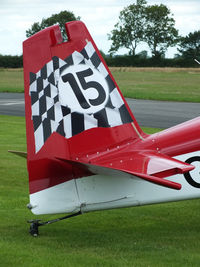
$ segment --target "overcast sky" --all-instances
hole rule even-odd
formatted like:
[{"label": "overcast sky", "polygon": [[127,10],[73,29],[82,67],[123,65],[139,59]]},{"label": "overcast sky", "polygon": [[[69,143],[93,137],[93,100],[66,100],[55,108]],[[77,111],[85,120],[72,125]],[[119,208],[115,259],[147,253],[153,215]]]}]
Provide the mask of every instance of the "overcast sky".
[{"label": "overcast sky", "polygon": [[[98,47],[106,53],[108,52],[111,44],[106,35],[110,33],[114,26],[118,22],[119,13],[124,7],[137,2],[133,0],[62,0],[0,0],[0,54],[21,55],[22,53],[22,42],[26,39],[25,32],[35,22],[41,22],[42,18],[46,18],[54,14],[64,10],[72,11],[76,16],[80,16],[82,21],[85,23]],[[162,3],[168,6],[174,16],[176,23],[176,27],[181,35],[185,36],[190,32],[200,29],[200,0],[147,0],[148,4],[158,4]],[[165,56],[172,57],[176,50],[174,49],[170,49]],[[139,47],[137,52],[147,48],[144,46],[143,47]],[[125,50],[121,50],[120,53],[125,53]]]}]

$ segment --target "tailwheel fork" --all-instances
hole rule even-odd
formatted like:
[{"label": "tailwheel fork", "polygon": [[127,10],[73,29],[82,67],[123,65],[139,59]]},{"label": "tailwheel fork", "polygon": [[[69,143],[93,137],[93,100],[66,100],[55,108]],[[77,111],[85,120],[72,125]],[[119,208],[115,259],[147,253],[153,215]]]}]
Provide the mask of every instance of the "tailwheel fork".
[{"label": "tailwheel fork", "polygon": [[29,232],[32,236],[37,237],[39,234],[39,229],[37,229],[41,226],[45,226],[44,225],[50,224],[66,219],[77,216],[82,214],[80,210],[79,212],[68,215],[66,215],[66,216],[51,220],[43,222],[40,220],[29,220],[28,223],[30,223],[30,227]]}]

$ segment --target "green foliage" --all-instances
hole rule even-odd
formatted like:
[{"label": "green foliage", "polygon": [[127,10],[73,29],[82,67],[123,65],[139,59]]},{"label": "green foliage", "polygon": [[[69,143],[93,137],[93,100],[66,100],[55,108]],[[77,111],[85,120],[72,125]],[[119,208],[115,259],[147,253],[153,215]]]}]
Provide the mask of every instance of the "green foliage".
[{"label": "green foliage", "polygon": [[192,59],[186,59],[181,57],[177,57],[172,59],[159,57],[148,58],[145,52],[141,53],[140,53],[135,56],[122,55],[110,56],[108,55],[104,57],[108,66],[121,67],[198,67],[198,64]]},{"label": "green foliage", "polygon": [[140,59],[145,59],[150,58],[148,56],[148,52],[145,50],[142,51],[137,54],[137,57]]},{"label": "green foliage", "polygon": [[181,54],[182,57],[188,59],[193,59],[195,58],[200,59],[200,30],[198,31],[191,32],[186,36],[181,38],[179,44],[180,48],[178,48],[178,50]]},{"label": "green foliage", "polygon": [[124,47],[128,49],[130,55],[135,55],[135,52],[136,48],[141,41],[143,41],[144,37],[145,16],[145,6],[147,2],[144,0],[137,0],[137,4],[133,4],[126,7],[120,12],[119,21],[114,27],[116,27],[112,31],[110,35],[108,35],[110,41],[111,40],[112,41],[112,45],[109,52],[113,53],[117,51],[120,47]]},{"label": "green foliage", "polygon": [[0,68],[21,68],[23,65],[23,59],[22,55],[20,56],[3,55],[0,54]]},{"label": "green foliage", "polygon": [[171,15],[170,11],[166,6],[162,4],[158,5],[147,5],[147,1],[143,0],[138,0],[136,4],[132,4],[125,8],[120,12],[119,21],[114,27],[109,36],[109,40],[113,41],[109,52],[113,53],[117,51],[120,47],[124,47],[128,49],[130,55],[135,55],[135,50],[139,43],[143,41],[147,43],[152,53],[152,57],[159,58],[165,54],[167,48],[176,44],[178,40],[178,31],[174,28],[175,21]]},{"label": "green foliage", "polygon": [[26,31],[26,37],[29,37],[43,29],[45,29],[45,28],[53,25],[58,24],[60,25],[61,31],[63,38],[64,41],[68,40],[67,39],[67,35],[65,29],[65,23],[70,21],[79,20],[80,20],[80,16],[76,17],[73,12],[64,10],[66,11],[61,11],[61,12],[57,14],[53,14],[51,17],[42,19],[41,23],[37,22],[34,23],[31,27],[31,28]]},{"label": "green foliage", "polygon": [[170,11],[165,5],[162,4],[158,5],[147,6],[145,10],[146,19],[145,32],[145,40],[149,46],[151,50],[153,57],[160,57],[164,54],[168,47],[173,46],[177,43],[178,39],[178,32],[175,28],[174,26],[175,24],[175,20],[171,17],[170,16]]}]

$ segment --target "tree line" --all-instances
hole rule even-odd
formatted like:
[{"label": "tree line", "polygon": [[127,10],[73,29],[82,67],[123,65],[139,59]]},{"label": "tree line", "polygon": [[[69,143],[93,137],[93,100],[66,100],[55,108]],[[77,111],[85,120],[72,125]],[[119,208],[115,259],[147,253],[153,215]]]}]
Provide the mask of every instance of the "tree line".
[{"label": "tree line", "polygon": [[0,53],[0,68],[22,68],[23,66],[23,57],[22,55],[20,56],[5,55],[1,55]]},{"label": "tree line", "polygon": [[[175,21],[169,8],[163,4],[157,5],[148,5],[147,0],[137,0],[135,4],[130,5],[124,8],[120,13],[118,20],[110,34],[108,34],[108,38],[111,42],[111,46],[108,54],[101,53],[109,66],[161,66],[184,67],[197,66],[193,59],[200,60],[200,30],[191,32],[186,36],[180,36],[177,29],[175,27]],[[61,11],[60,13],[54,14],[48,18],[43,18],[41,22],[35,22],[26,32],[26,36],[28,37],[45,28],[58,23],[60,26],[64,41],[68,40],[65,30],[65,21],[80,20],[80,16],[75,16],[73,12],[69,11]],[[8,56],[0,55],[0,67],[23,67],[22,56]],[[168,47],[178,46],[178,54],[175,55],[173,59],[168,59],[164,57]],[[151,56],[148,56],[147,51],[136,53],[140,45],[145,43],[147,44],[151,52]],[[120,56],[116,54],[120,48],[127,48],[128,53]]]},{"label": "tree line", "polygon": [[[109,51],[110,53],[108,57],[111,62],[112,60],[112,56],[116,57],[116,63],[120,60],[124,64],[128,56],[123,56],[119,57],[114,54],[121,48],[126,48],[130,57],[134,65],[138,62],[149,65],[153,64],[153,65],[157,64],[161,65],[164,63],[174,66],[179,65],[195,65],[194,60],[195,58],[200,59],[200,30],[189,33],[188,35],[184,37],[179,35],[178,31],[175,27],[175,21],[169,8],[163,4],[157,5],[148,5],[147,0],[137,0],[136,4],[130,5],[124,8],[120,13],[118,21],[114,28],[108,36],[108,38],[112,43],[111,47]],[[180,53],[175,55],[174,59],[165,59],[165,54],[168,48],[174,46],[178,46],[178,52]],[[151,51],[151,59],[148,55],[146,50],[136,54],[136,49],[142,43],[146,43]]]}]

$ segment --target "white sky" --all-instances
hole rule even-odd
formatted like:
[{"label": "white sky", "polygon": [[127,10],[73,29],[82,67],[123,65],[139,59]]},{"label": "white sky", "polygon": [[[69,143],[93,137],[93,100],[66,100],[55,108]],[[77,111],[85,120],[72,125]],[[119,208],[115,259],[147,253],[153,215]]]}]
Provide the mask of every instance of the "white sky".
[{"label": "white sky", "polygon": [[[86,25],[98,47],[100,49],[107,53],[112,43],[108,39],[107,34],[111,32],[118,20],[119,12],[126,6],[135,3],[135,0],[55,0],[0,0],[0,54],[21,55],[22,53],[22,42],[26,39],[25,32],[35,22],[41,22],[42,18],[46,18],[54,14],[64,10],[72,11],[76,16],[80,16],[82,20]],[[185,35],[196,30],[200,30],[200,0],[147,0],[148,4],[158,4],[162,3],[168,6],[173,14],[176,22],[176,27],[181,35],[185,36]],[[170,48],[165,56],[172,57],[176,50],[175,48]],[[147,51],[147,47],[141,45],[136,52],[146,49]],[[126,50],[121,50],[120,53],[126,53]]]}]

